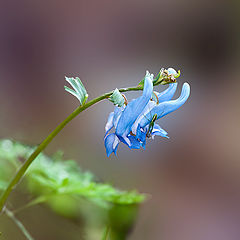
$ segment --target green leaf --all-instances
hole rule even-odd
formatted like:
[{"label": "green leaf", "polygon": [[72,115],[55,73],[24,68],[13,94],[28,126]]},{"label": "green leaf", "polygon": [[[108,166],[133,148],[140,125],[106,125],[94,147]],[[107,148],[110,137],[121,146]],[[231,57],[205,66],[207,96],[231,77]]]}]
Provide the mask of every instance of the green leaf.
[{"label": "green leaf", "polygon": [[8,184],[9,183],[3,180],[0,180],[0,190],[4,190],[7,186]]},{"label": "green leaf", "polygon": [[7,186],[12,177],[13,176],[20,165],[22,160],[29,156],[31,149],[21,144],[14,143],[14,142],[8,139],[2,139],[4,140],[0,140],[0,194]]},{"label": "green leaf", "polygon": [[74,96],[79,100],[81,106],[82,105],[86,102],[86,101],[88,97],[87,91],[86,90],[80,79],[81,78],[75,77],[77,78],[70,77],[72,78],[65,77],[66,81],[74,88],[72,89],[66,86],[64,86],[65,90]]},{"label": "green leaf", "polygon": [[122,107],[124,104],[125,100],[123,96],[119,91],[117,88],[116,88],[113,93],[109,98],[110,101],[114,103],[114,105],[119,106],[117,107]]},{"label": "green leaf", "polygon": [[[121,191],[114,187],[110,184],[101,182],[90,172],[82,170],[75,161],[63,159],[63,153],[59,151],[50,157],[42,153],[36,158],[26,173],[17,189],[31,194],[33,200],[23,206],[21,210],[39,203],[44,204],[57,214],[72,219],[83,219],[87,229],[91,232],[95,232],[98,237],[102,232],[102,227],[106,225],[110,225],[111,231],[110,239],[114,239],[118,236],[122,239],[126,239],[127,234],[132,227],[136,218],[139,204],[145,200],[145,194],[140,194],[136,191]],[[0,194],[7,186],[23,160],[29,156],[36,147],[27,146],[20,143],[9,140],[0,140]],[[92,235],[89,239],[95,239]]]},{"label": "green leaf", "polygon": [[30,168],[27,177],[29,190],[33,193],[37,195],[47,195],[51,194],[58,195],[83,197],[88,200],[93,202],[98,205],[106,207],[109,203],[124,204],[130,204],[139,203],[144,200],[144,195],[139,194],[135,191],[125,192],[127,191],[121,191],[116,189],[109,184],[97,182],[94,176],[89,172],[83,172],[74,161],[59,159],[54,161],[48,157],[43,154],[36,160]]},{"label": "green leaf", "polygon": [[[117,189],[110,184],[99,182],[97,178],[92,173],[82,170],[75,161],[63,159],[62,152],[58,152],[52,156],[54,157],[49,157],[42,153],[37,157],[28,170],[21,186],[26,188],[30,193],[37,197],[43,197],[48,200],[45,201],[52,209],[53,199],[58,199],[57,202],[64,197],[64,202],[68,201],[71,205],[73,201],[75,202],[74,206],[79,206],[78,202],[83,199],[105,209],[109,209],[113,205],[117,204],[124,205],[138,204],[144,201],[146,195],[140,194],[136,191],[122,191]],[[9,140],[0,140],[0,192],[7,187],[8,184],[23,159],[20,162],[19,159],[28,157],[33,152],[34,148]]]}]

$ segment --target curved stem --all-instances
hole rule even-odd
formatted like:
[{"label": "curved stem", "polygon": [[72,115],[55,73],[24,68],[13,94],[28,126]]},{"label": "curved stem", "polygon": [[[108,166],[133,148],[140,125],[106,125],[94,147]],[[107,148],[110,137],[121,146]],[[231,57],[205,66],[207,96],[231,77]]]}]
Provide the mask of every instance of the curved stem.
[{"label": "curved stem", "polygon": [[41,197],[36,197],[38,198],[34,199],[26,204],[12,211],[13,215],[14,214],[20,213],[19,212],[24,210],[28,208],[44,202],[48,199],[47,198],[46,196],[39,196]]},{"label": "curved stem", "polygon": [[111,228],[107,225],[104,230],[101,240],[107,240],[108,238],[109,233],[110,229]]},{"label": "curved stem", "polygon": [[[83,105],[78,107],[62,122],[46,137],[43,141],[23,164],[16,173],[14,177],[12,179],[7,188],[6,188],[1,196],[0,201],[0,214],[1,212],[7,199],[14,187],[18,184],[22,177],[36,157],[43,151],[54,138],[68,123],[83,111],[93,105],[109,97],[110,97],[113,92],[113,91],[106,93],[90,101]],[[134,91],[138,91],[143,89],[142,85],[137,87],[123,88],[118,90],[121,92]]]},{"label": "curved stem", "polygon": [[5,212],[7,216],[13,220],[13,221],[22,232],[28,240],[34,240],[34,239],[27,230],[21,222],[14,216],[13,211],[12,213],[9,209],[5,208]]}]

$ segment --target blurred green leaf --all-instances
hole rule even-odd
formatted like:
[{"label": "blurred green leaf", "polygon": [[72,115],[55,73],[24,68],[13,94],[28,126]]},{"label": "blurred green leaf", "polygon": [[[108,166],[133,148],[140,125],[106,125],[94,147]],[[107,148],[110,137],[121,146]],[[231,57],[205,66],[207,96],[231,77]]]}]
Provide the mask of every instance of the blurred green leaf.
[{"label": "blurred green leaf", "polygon": [[0,194],[7,186],[10,180],[16,171],[16,170],[20,165],[22,160],[26,158],[29,154],[31,150],[30,148],[21,144],[15,143],[10,140],[6,139],[2,139],[4,140],[0,140]]},{"label": "blurred green leaf", "polygon": [[135,221],[137,217],[138,209],[138,205],[134,204],[130,205],[115,205],[108,211],[109,221],[108,225],[111,229],[110,234],[110,239],[123,240],[125,240],[129,234],[129,232],[132,228]]},{"label": "blurred green leaf", "polygon": [[[63,196],[65,199],[69,199],[69,204],[74,198],[76,202],[80,198],[84,198],[101,207],[108,208],[115,204],[125,205],[143,203],[145,196],[134,191],[122,191],[115,188],[109,184],[98,182],[93,174],[87,171],[82,171],[76,162],[72,160],[64,160],[62,156],[62,152],[58,152],[51,158],[42,153],[37,158],[30,167],[25,176],[25,181],[27,189],[33,194],[38,197],[41,196],[46,196],[46,199]],[[5,188],[9,180],[21,163],[18,159],[25,158],[30,155],[34,148],[9,140],[0,140],[0,190]]]},{"label": "blurred green leaf", "polygon": [[95,178],[92,173],[88,172],[83,172],[75,162],[70,160],[64,160],[60,158],[54,161],[42,153],[38,158],[32,165],[29,170],[27,174],[28,182],[28,186],[31,192],[38,194],[53,194],[60,195],[77,196],[86,198],[100,205],[109,204],[107,203],[128,204],[139,203],[144,200],[144,196],[139,194],[135,191],[125,192],[127,191],[121,191],[116,189],[109,184],[97,182]]},{"label": "blurred green leaf", "polygon": [[[19,208],[22,210],[39,203],[44,203],[59,215],[76,220],[84,220],[86,239],[98,239],[102,233],[105,226],[110,226],[110,239],[117,240],[125,240],[135,221],[139,204],[144,201],[145,195],[137,193],[136,191],[121,191],[106,183],[102,183],[98,182],[94,175],[87,171],[82,171],[76,162],[72,160],[63,160],[63,153],[60,151],[49,157],[42,153],[37,157],[28,170],[21,184],[19,189],[29,192],[35,197],[29,203]],[[10,180],[24,160],[33,152],[34,148],[9,140],[0,140],[0,194],[7,186]]]},{"label": "blurred green leaf", "polygon": [[3,180],[0,180],[0,190],[4,190],[7,186],[8,182]]}]

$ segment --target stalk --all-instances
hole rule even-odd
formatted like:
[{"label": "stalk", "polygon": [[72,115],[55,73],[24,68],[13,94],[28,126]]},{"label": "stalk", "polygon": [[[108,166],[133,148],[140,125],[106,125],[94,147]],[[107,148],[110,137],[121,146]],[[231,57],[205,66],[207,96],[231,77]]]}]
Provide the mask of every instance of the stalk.
[{"label": "stalk", "polygon": [[[113,92],[113,91],[106,93],[78,107],[64,120],[48,135],[30,156],[29,158],[25,160],[25,161],[13,177],[8,186],[3,192],[0,198],[0,213],[1,213],[10,194],[14,188],[20,181],[23,176],[31,164],[36,158],[49,144],[58,134],[65,126],[83,111],[95,104],[101,101],[110,97]],[[120,92],[137,91],[144,89],[141,85],[136,87],[125,88],[119,89]]]}]

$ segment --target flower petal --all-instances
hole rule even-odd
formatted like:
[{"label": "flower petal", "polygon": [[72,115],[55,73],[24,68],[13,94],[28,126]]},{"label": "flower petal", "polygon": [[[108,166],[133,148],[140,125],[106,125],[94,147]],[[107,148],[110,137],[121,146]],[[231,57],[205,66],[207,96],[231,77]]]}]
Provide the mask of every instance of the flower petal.
[{"label": "flower petal", "polygon": [[[185,103],[188,98],[190,94],[190,87],[188,83],[184,83],[183,87],[182,88],[181,96],[177,99],[176,100],[166,101],[161,103],[152,109],[150,113],[147,114],[145,118],[142,119],[139,126],[143,128],[150,123],[151,119],[151,115],[152,116],[155,114],[157,114],[157,119],[158,119],[174,111],[180,107]],[[150,118],[150,121],[149,120]]]},{"label": "flower petal", "polygon": [[146,136],[147,130],[144,129],[144,130],[140,128],[140,126],[139,124],[137,130],[136,134],[136,138],[140,140],[142,142],[144,142],[146,140]]},{"label": "flower petal", "polygon": [[144,109],[145,107],[148,103],[152,95],[153,87],[152,79],[153,78],[148,75],[146,75],[144,83],[144,87],[142,96],[130,102],[126,107],[121,115],[116,128],[116,134],[119,136],[127,136],[130,132],[133,124]]},{"label": "flower petal", "polygon": [[113,151],[116,155],[117,148],[119,143],[119,140],[115,133],[112,133],[108,135],[105,139],[105,145],[107,156],[108,157],[110,156]]},{"label": "flower petal", "polygon": [[170,138],[167,136],[167,132],[163,129],[157,124],[154,124],[154,126],[152,132],[152,136],[155,136],[156,135],[168,138]]},{"label": "flower petal", "polygon": [[126,107],[115,107],[114,112],[113,124],[115,128],[116,128],[120,117],[122,113],[125,108]]},{"label": "flower petal", "polygon": [[142,147],[145,151],[146,145],[146,138],[144,142],[142,142]]},{"label": "flower petal", "polygon": [[140,149],[141,145],[140,141],[137,140],[135,136],[130,136],[132,135],[128,136],[129,141],[130,139],[131,146],[130,144],[129,148],[134,149]]},{"label": "flower petal", "polygon": [[[149,112],[156,106],[156,102],[154,101],[149,101],[149,102],[145,108],[139,116],[132,126],[132,130],[133,134],[136,134],[137,128],[139,123],[144,117],[148,119],[147,120],[151,121],[153,116],[151,113],[150,118],[148,118],[146,117]],[[171,83],[168,88],[164,91],[160,93],[157,93],[158,98],[159,102],[160,103],[164,101],[166,101],[171,100],[175,92],[177,87],[177,83]]]},{"label": "flower petal", "polygon": [[177,83],[170,83],[168,88],[164,91],[160,93],[157,93],[159,103],[164,102],[162,101],[167,101],[171,100],[177,88]]},{"label": "flower petal", "polygon": [[114,112],[111,112],[109,115],[107,122],[105,126],[105,128],[106,134],[105,135],[111,130],[113,126],[113,124]]},{"label": "flower petal", "polygon": [[[156,102],[154,101],[149,101],[148,103],[142,112],[138,117],[137,119],[132,126],[131,130],[133,134],[135,134],[136,136],[137,132],[138,126],[140,122],[142,119],[142,118],[146,117],[147,114],[156,106]],[[151,121],[152,117],[149,119],[147,120]]]}]

